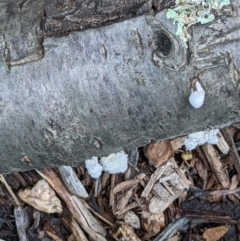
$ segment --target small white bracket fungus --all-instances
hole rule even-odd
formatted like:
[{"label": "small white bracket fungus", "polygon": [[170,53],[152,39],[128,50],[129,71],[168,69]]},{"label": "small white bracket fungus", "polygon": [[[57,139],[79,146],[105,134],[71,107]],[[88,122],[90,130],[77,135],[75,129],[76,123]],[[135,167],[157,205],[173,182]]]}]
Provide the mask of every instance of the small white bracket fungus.
[{"label": "small white bracket fungus", "polygon": [[101,175],[103,168],[98,162],[98,158],[96,157],[91,157],[93,158],[85,161],[85,166],[90,176],[94,178],[98,178]]},{"label": "small white bracket fungus", "polygon": [[193,91],[193,88],[191,88],[191,93],[189,97],[189,101],[191,105],[195,108],[199,108],[203,105],[205,97],[205,92],[200,83],[197,81],[195,84],[196,88],[197,89]]},{"label": "small white bracket fungus", "polygon": [[217,144],[218,142],[218,138],[217,134],[219,131],[219,129],[213,129],[211,130],[203,131],[191,134],[188,135],[188,138],[185,139],[184,144],[186,148],[186,150],[190,151],[194,149],[198,146],[202,145],[206,143],[213,144]]},{"label": "small white bracket fungus", "polygon": [[106,171],[107,171],[112,174],[120,173],[124,173],[127,169],[128,165],[128,155],[121,151],[121,152],[110,154],[110,155],[106,157],[102,157],[100,160],[100,164],[103,166],[103,170]]}]

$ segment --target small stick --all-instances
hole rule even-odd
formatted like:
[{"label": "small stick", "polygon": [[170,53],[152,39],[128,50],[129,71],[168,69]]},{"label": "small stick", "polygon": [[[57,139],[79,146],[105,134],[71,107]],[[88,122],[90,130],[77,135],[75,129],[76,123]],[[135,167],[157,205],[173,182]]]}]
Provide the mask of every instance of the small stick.
[{"label": "small stick", "polygon": [[149,181],[145,187],[141,195],[141,197],[147,197],[151,191],[155,183],[158,179],[160,179],[164,172],[167,166],[166,163],[164,166],[158,167],[155,171],[151,176]]},{"label": "small stick", "polygon": [[106,241],[105,235],[106,231],[91,214],[87,208],[84,205],[81,199],[74,195],[71,195],[63,184],[61,180],[57,174],[51,169],[47,169],[45,168],[40,171],[36,170],[39,174],[41,176],[47,181],[61,198],[63,200],[75,219],[79,224],[89,235],[94,240],[102,241]]},{"label": "small stick", "polygon": [[182,217],[182,218],[175,220],[166,227],[153,241],[164,241],[175,235],[181,227],[182,227],[190,221],[190,218],[186,217]]},{"label": "small stick", "polygon": [[103,217],[92,208],[83,200],[84,204],[88,209],[90,211],[93,213],[100,219],[109,225],[114,228],[116,228],[116,226],[112,223]]},{"label": "small stick", "polygon": [[214,172],[214,174],[218,180],[224,188],[228,188],[230,187],[230,183],[228,177],[225,172],[221,162],[218,154],[211,144],[206,144],[202,146],[202,148],[205,154],[213,172]]},{"label": "small stick", "polygon": [[20,206],[21,204],[17,197],[13,192],[11,188],[6,181],[3,175],[1,173],[0,175],[0,180],[3,184],[9,193],[12,198],[13,198],[14,202],[14,206]]},{"label": "small stick", "polygon": [[193,196],[196,197],[202,197],[220,195],[226,195],[233,194],[239,192],[240,192],[240,188],[237,188],[233,190],[225,189],[221,190],[209,191],[197,191],[193,192]]}]

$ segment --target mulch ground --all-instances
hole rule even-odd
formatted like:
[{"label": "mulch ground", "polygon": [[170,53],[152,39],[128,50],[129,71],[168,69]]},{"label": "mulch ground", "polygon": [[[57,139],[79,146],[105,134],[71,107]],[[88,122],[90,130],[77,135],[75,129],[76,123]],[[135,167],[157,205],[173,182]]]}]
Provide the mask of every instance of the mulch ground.
[{"label": "mulch ground", "polygon": [[240,175],[240,124],[236,125],[223,129],[218,133],[219,141],[217,145],[205,144],[188,153],[184,148],[184,137],[149,144],[144,147],[134,149],[129,152],[129,167],[125,173],[115,174],[103,173],[101,177],[97,179],[91,178],[83,166],[71,168],[67,167],[46,169],[0,175],[0,240],[11,241],[23,240],[64,241],[99,240],[146,241],[155,240],[183,241],[198,240],[215,241],[219,240],[236,241],[240,239],[240,189],[239,185]]}]

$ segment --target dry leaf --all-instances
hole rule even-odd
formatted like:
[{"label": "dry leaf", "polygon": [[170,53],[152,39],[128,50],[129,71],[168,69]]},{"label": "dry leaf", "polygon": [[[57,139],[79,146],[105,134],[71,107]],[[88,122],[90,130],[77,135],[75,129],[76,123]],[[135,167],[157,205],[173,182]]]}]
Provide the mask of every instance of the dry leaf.
[{"label": "dry leaf", "polygon": [[203,238],[204,237],[206,241],[217,241],[222,237],[223,237],[228,230],[228,227],[226,226],[217,226],[219,227],[211,228],[207,229],[203,234]]},{"label": "dry leaf", "polygon": [[140,226],[140,221],[137,215],[132,211],[128,211],[125,215],[124,217],[124,221],[132,227],[136,229],[140,229],[141,225]]},{"label": "dry leaf", "polygon": [[38,210],[48,213],[62,213],[62,208],[60,200],[56,197],[55,193],[51,187],[49,186],[48,182],[43,179],[39,181],[38,181],[35,186],[31,189],[20,190],[17,195],[26,203],[27,203],[32,206]]},{"label": "dry leaf", "polygon": [[174,155],[174,151],[171,144],[171,141],[163,141],[156,143],[147,145],[144,149],[144,153],[154,167],[157,168],[164,164],[166,162]]}]

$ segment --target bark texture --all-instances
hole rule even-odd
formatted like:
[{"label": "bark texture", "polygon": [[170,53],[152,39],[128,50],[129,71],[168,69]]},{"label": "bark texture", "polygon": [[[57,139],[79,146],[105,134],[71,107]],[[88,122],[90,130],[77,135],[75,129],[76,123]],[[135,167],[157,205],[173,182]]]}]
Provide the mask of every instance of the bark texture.
[{"label": "bark texture", "polygon": [[[60,165],[75,165],[93,156],[100,156],[146,144],[151,140],[157,140],[190,133],[212,127],[219,127],[240,121],[240,100],[239,84],[240,54],[239,50],[240,5],[237,0],[232,1],[232,6],[223,12],[214,23],[206,25],[195,25],[190,30],[191,38],[186,49],[181,40],[175,35],[176,25],[166,18],[166,8],[172,5],[165,5],[164,1],[146,1],[142,0],[120,1],[30,1],[9,1],[0,0],[0,113],[0,172],[7,172],[23,170],[31,168],[20,161],[26,155],[35,168]],[[192,108],[188,101],[192,80],[197,77],[206,91],[205,104],[199,109]]]}]

